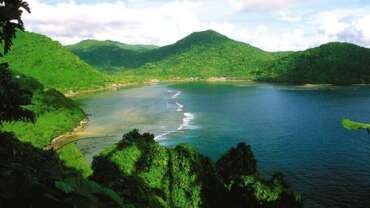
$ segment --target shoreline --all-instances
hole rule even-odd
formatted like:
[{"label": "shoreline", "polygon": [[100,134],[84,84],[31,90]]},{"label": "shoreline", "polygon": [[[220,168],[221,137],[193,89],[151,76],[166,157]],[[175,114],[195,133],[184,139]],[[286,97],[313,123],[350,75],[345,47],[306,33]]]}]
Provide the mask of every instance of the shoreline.
[{"label": "shoreline", "polygon": [[113,83],[113,84],[103,87],[94,89],[90,89],[77,91],[70,90],[67,92],[63,92],[64,96],[70,98],[82,95],[94,93],[106,91],[111,90],[117,90],[122,88],[134,86],[139,85],[139,83]]},{"label": "shoreline", "polygon": [[260,83],[265,83],[267,82],[262,82],[254,81],[250,79],[236,79],[232,77],[214,77],[204,78],[194,77],[190,77],[188,78],[178,78],[159,80],[161,79],[150,79],[143,81],[123,83],[119,83],[119,82],[108,85],[107,86],[94,89],[90,89],[77,91],[70,90],[67,92],[62,93],[66,96],[66,97],[71,98],[83,95],[106,91],[117,90],[125,88],[138,86],[143,85],[151,85],[167,83],[171,83],[192,82],[201,82],[218,83],[237,82]]},{"label": "shoreline", "polygon": [[76,127],[72,130],[56,137],[52,139],[50,143],[42,149],[47,150],[52,150],[56,151],[71,143],[79,140],[78,135],[80,133],[88,126],[89,120],[87,116],[86,118],[85,118],[79,122],[78,126]]},{"label": "shoreline", "polygon": [[182,78],[162,79],[164,80],[154,78],[142,81],[132,82],[118,82],[102,87],[94,89],[91,89],[76,91],[71,90],[63,93],[65,96],[70,98],[93,93],[108,91],[117,90],[130,87],[134,87],[144,85],[150,85],[172,83],[195,82],[219,83],[243,82],[254,84],[258,83],[265,84],[274,84],[278,85],[304,88],[327,87],[353,86],[370,86],[370,84],[358,84],[340,85],[324,83],[322,84],[315,84],[309,83],[301,84],[297,84],[285,82],[258,81],[250,79],[243,79],[231,77],[210,77],[206,78],[192,77],[187,78]]},{"label": "shoreline", "polygon": [[[75,92],[70,90],[68,93],[64,93],[65,96],[71,98],[83,95],[95,93],[99,92],[121,90],[119,89],[144,85],[146,86],[153,85],[169,83],[196,82],[219,83],[244,82],[253,84],[258,83],[277,84],[293,86],[303,88],[303,89],[308,88],[323,87],[338,86],[333,84],[305,84],[297,85],[286,83],[279,83],[269,82],[255,81],[248,79],[235,79],[231,77],[211,77],[203,79],[196,77],[191,77],[182,79],[178,78],[170,79],[166,80],[152,79],[141,82],[123,83],[114,83],[105,87],[96,89],[84,90]],[[79,140],[78,135],[80,133],[88,126],[89,119],[87,117],[80,121],[79,125],[75,127],[72,131],[68,132],[54,138],[48,145],[44,147],[45,150],[49,150],[51,149],[58,150],[71,143]],[[351,86],[365,86],[370,84],[352,84]]]}]

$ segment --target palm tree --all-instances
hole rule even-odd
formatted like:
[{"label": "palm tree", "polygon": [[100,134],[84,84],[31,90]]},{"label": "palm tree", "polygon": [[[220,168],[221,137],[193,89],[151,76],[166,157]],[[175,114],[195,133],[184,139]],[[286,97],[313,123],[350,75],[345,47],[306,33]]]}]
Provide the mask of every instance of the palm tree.
[{"label": "palm tree", "polygon": [[0,0],[0,43],[3,44],[4,48],[3,55],[0,51],[0,56],[2,56],[7,53],[8,53],[12,45],[12,41],[16,34],[17,29],[24,30],[23,23],[21,17],[24,10],[30,13],[30,8],[28,3],[23,1],[24,0]]},{"label": "palm tree", "polygon": [[[8,121],[20,119],[27,119],[34,120],[34,116],[32,112],[22,107],[23,106],[31,103],[32,94],[26,90],[22,89],[10,71],[7,63],[0,63],[0,126],[2,121]],[[21,18],[23,10],[30,12],[29,4],[21,0],[0,0],[0,45],[4,45],[3,54],[0,50],[0,57],[8,53],[12,45],[12,41],[15,37],[17,29],[24,30],[23,23]]]}]

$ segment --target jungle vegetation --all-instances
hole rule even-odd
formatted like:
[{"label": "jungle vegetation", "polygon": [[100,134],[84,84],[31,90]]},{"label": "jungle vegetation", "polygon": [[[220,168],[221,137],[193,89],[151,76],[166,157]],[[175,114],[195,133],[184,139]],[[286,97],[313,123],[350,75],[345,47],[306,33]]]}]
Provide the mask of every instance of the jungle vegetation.
[{"label": "jungle vegetation", "polygon": [[347,43],[328,43],[308,50],[295,52],[267,52],[244,43],[235,41],[212,30],[193,33],[171,45],[144,51],[133,50],[110,44],[103,44],[90,41],[89,47],[79,44],[69,47],[72,52],[87,62],[103,71],[116,72],[117,77],[123,77],[127,80],[170,79],[180,79],[194,77],[202,78],[217,77],[227,77],[235,79],[241,79],[299,84],[338,84],[342,85],[370,83],[370,49]]},{"label": "jungle vegetation", "polygon": [[99,155],[94,158],[92,167],[93,171],[91,179],[117,192],[122,198],[126,207],[212,207],[233,207],[237,208],[248,207],[301,207],[301,200],[299,195],[290,189],[281,173],[275,173],[271,180],[266,180],[261,177],[257,169],[257,164],[249,145],[241,143],[220,158],[217,162],[213,162],[208,158],[198,153],[186,145],[180,145],[173,148],[167,148],[154,141],[154,136],[148,133],[140,134],[137,129],[123,136],[122,140],[115,145],[107,148]]},{"label": "jungle vegetation", "polygon": [[59,43],[43,35],[29,32],[16,31],[16,37],[13,44],[12,50],[6,55],[2,61],[8,63],[12,72],[34,78],[43,84],[46,88],[54,88],[63,92],[67,92],[70,90],[77,91],[89,89],[93,89],[105,86],[110,81],[110,77],[98,71],[80,59]]}]

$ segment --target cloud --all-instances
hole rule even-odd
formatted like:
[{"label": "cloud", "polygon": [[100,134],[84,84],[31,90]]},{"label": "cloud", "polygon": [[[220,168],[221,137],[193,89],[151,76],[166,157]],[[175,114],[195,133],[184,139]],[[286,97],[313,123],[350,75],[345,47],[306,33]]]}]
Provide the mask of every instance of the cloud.
[{"label": "cloud", "polygon": [[228,1],[232,6],[234,8],[238,10],[248,10],[246,11],[255,10],[262,10],[279,9],[286,8],[296,3],[302,2],[306,2],[303,0],[228,0]]},{"label": "cloud", "polygon": [[72,1],[51,5],[34,0],[29,1],[33,13],[24,17],[27,29],[49,35],[66,44],[75,42],[85,38],[102,39],[113,39],[125,42],[165,44],[171,43],[176,40],[181,36],[189,33],[198,28],[200,24],[199,20],[195,13],[200,3],[192,2],[177,2],[169,3],[156,7],[129,7],[127,3],[122,2],[91,4],[77,4]]},{"label": "cloud", "polygon": [[333,41],[352,42],[360,45],[370,47],[370,28],[369,30],[370,20],[369,9],[363,9],[353,10],[347,9],[349,10],[338,10],[327,12],[323,12],[316,15],[316,21],[319,26],[318,32],[322,37],[322,42]]},{"label": "cloud", "polygon": [[[134,43],[163,45],[170,44],[184,37],[192,32],[213,29],[234,39],[245,42],[269,51],[294,50],[301,50],[330,41],[347,41],[366,46],[370,46],[370,7],[357,9],[342,9],[323,11],[309,11],[290,8],[290,6],[298,4],[301,0],[278,0],[274,1],[260,0],[191,0],[151,1],[147,0],[133,1],[115,1],[92,3],[77,3],[71,0],[52,4],[48,4],[39,0],[28,0],[32,9],[32,14],[25,14],[25,23],[28,30],[44,34],[65,44],[75,43],[84,39],[115,40],[127,43]],[[253,15],[244,12],[246,8],[251,9],[253,8],[260,12]]]}]

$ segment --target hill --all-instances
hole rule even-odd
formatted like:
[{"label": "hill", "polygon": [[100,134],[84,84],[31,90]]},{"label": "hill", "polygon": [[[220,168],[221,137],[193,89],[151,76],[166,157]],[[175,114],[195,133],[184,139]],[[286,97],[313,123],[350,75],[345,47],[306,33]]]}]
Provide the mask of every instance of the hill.
[{"label": "hill", "polygon": [[78,56],[89,64],[98,68],[104,69],[104,71],[114,71],[121,68],[131,68],[136,67],[142,63],[141,56],[142,53],[159,47],[152,45],[131,45],[122,43],[115,41],[111,41],[85,40],[73,45],[66,46],[69,50]]},{"label": "hill", "polygon": [[91,49],[95,47],[108,46],[115,46],[119,47],[123,49],[141,52],[159,48],[158,46],[153,45],[133,44],[127,44],[116,41],[112,41],[108,40],[102,41],[90,39],[86,40],[84,40],[78,43],[71,45],[67,45],[66,47],[71,50],[74,51],[79,52],[77,51],[82,50]]},{"label": "hill", "polygon": [[100,87],[105,85],[106,81],[108,81],[108,77],[87,64],[59,43],[45,36],[39,34],[27,32],[18,32],[11,52],[5,57],[5,61],[8,61],[10,67],[14,72],[26,75],[35,78],[47,87],[51,88],[55,88],[61,91],[65,92],[69,90],[80,90]]},{"label": "hill", "polygon": [[269,66],[269,70],[266,70],[266,80],[303,84],[309,83],[316,84],[359,84],[370,83],[370,49],[361,47],[353,44],[334,42],[332,43],[328,43],[315,48],[309,49],[305,51],[293,53],[280,59]]},{"label": "hill", "polygon": [[107,70],[116,69],[126,69],[126,75],[133,75],[156,76],[168,77],[181,76],[179,77],[196,76],[206,77],[213,76],[246,76],[259,71],[270,61],[275,59],[275,55],[243,43],[232,40],[212,30],[193,33],[181,40],[171,45],[147,51],[141,52],[131,50],[123,49],[118,46],[106,46],[96,47],[77,52],[71,48],[71,50],[82,59],[93,65]]},{"label": "hill", "polygon": [[250,79],[260,81],[287,82],[285,83],[304,84],[308,83],[317,84],[353,84],[370,83],[370,49],[347,43],[328,43],[319,47],[297,52],[267,52],[245,43],[235,41],[212,30],[196,32],[171,45],[145,51],[129,50],[113,44],[96,47],[90,47],[77,51],[71,50],[89,63],[104,70],[120,72],[120,76],[126,79],[164,79],[198,77],[202,78],[215,77],[231,77],[243,79]]},{"label": "hill", "polygon": [[180,145],[173,148],[164,147],[154,141],[154,136],[148,133],[142,134],[135,130],[123,136],[120,142],[113,146],[107,148],[94,158],[92,167],[94,172],[90,179],[117,192],[125,200],[125,207],[191,207],[195,208],[228,207],[239,207],[266,208],[285,207],[296,208],[301,207],[300,196],[293,191],[286,183],[281,173],[274,174],[271,180],[266,180],[260,177],[254,155],[249,146],[243,143],[232,149],[215,163],[208,158],[198,153],[186,145]]}]

